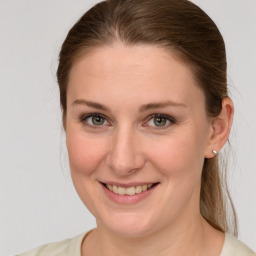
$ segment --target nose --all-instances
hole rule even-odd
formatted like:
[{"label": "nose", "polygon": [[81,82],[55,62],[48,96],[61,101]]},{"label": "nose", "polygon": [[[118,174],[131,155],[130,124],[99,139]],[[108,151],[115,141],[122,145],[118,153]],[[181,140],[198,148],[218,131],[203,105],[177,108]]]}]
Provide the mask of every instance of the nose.
[{"label": "nose", "polygon": [[115,172],[118,176],[125,176],[139,170],[144,166],[145,162],[145,157],[143,156],[142,149],[135,131],[130,130],[126,129],[120,129],[116,131],[112,138],[109,152],[107,158],[107,164],[111,170]]}]

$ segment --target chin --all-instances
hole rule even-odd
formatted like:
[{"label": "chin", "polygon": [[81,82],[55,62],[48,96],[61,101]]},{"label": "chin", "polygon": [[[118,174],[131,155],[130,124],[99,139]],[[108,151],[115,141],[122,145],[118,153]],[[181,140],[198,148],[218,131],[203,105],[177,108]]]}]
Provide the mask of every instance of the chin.
[{"label": "chin", "polygon": [[143,215],[123,213],[121,214],[115,214],[109,221],[107,220],[101,221],[97,221],[97,225],[100,226],[98,227],[103,226],[110,231],[116,234],[120,237],[142,237],[147,235],[155,231],[152,224],[152,220],[150,220],[149,216],[146,217]]}]

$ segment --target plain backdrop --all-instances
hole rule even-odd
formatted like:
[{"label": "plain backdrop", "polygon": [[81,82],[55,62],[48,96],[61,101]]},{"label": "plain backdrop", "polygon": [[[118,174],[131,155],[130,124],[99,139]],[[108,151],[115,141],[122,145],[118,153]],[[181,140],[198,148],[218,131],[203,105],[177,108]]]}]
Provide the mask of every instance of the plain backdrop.
[{"label": "plain backdrop", "polygon": [[[61,240],[89,230],[95,226],[95,220],[80,201],[73,187],[69,172],[67,154],[65,148],[65,136],[61,126],[58,91],[55,74],[60,46],[67,32],[78,18],[90,7],[99,1],[77,0],[0,0],[0,256],[11,255],[22,252],[45,243]],[[235,104],[235,117],[231,139],[233,154],[229,172],[231,192],[238,214],[240,232],[238,237],[256,251],[256,248],[256,115],[256,0],[193,0],[215,21],[224,37],[227,49],[228,67],[228,81],[232,98]]]}]

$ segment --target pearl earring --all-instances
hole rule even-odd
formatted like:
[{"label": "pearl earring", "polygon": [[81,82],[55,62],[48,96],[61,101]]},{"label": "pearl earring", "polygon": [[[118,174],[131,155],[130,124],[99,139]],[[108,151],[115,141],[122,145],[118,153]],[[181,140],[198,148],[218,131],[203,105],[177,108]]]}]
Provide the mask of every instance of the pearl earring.
[{"label": "pearl earring", "polygon": [[214,155],[215,158],[218,154],[219,153],[215,150],[212,150],[212,152]]}]

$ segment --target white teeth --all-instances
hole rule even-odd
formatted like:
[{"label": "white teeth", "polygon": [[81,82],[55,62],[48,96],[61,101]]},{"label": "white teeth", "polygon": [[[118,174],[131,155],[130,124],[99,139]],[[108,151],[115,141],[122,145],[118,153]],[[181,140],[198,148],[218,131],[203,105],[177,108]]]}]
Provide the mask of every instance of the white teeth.
[{"label": "white teeth", "polygon": [[125,195],[126,193],[126,189],[122,187],[118,187],[118,194],[121,195]]},{"label": "white teeth", "polygon": [[130,187],[126,189],[126,194],[130,195],[134,195],[135,193],[135,187]]},{"label": "white teeth", "polygon": [[136,186],[136,190],[135,188],[136,192],[136,194],[143,192],[142,191],[142,187],[140,186]]},{"label": "white teeth", "polygon": [[109,190],[112,191],[113,191],[113,189],[112,185],[106,184],[108,185],[106,185]]},{"label": "white teeth", "polygon": [[117,186],[113,185],[113,191],[114,193],[118,193],[118,189]]},{"label": "white teeth", "polygon": [[106,184],[106,186],[108,189],[116,194],[123,195],[128,195],[133,196],[131,195],[139,194],[143,192],[148,190],[149,189],[154,185],[152,184],[145,185],[139,186],[134,186],[126,188],[122,187],[119,187],[115,185]]}]

